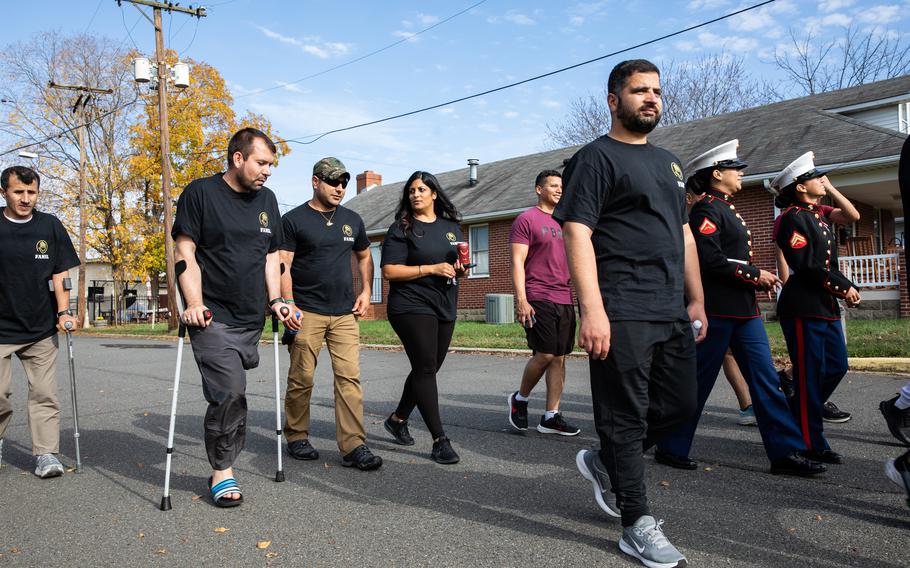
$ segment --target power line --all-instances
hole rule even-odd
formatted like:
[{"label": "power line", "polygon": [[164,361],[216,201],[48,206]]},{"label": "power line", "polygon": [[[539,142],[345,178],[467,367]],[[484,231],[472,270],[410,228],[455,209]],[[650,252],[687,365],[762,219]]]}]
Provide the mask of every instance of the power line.
[{"label": "power line", "polygon": [[392,43],[361,56],[343,63],[301,78],[272,87],[262,89],[236,96],[235,99],[244,98],[279,89],[314,78],[353,64],[385,51],[410,40],[415,37],[442,25],[455,18],[486,2],[488,0],[480,0],[474,4],[431,25],[419,31]]},{"label": "power line", "polygon": [[[730,18],[775,2],[777,0],[766,0],[759,3],[707,21],[622,49],[591,59],[552,71],[484,91],[418,109],[354,125],[309,135],[282,140],[286,142],[290,142],[303,145],[312,144],[328,135],[352,130],[410,116],[480,97],[508,89],[571,70],[674,37]],[[313,139],[304,142],[308,137]]]},{"label": "power line", "polygon": [[[182,50],[178,54],[178,59],[185,53],[188,51],[195,41],[198,30],[199,24],[199,19],[197,18],[194,28],[193,35],[188,45]],[[186,22],[185,20],[184,26]]]},{"label": "power line", "polygon": [[[142,16],[138,16],[132,27],[128,28],[126,23],[125,16],[125,12],[122,5],[120,7],[122,23],[124,28],[127,32],[127,36],[137,51],[141,51],[139,47],[136,43],[131,33],[133,28],[138,24],[139,20]],[[121,41],[121,46],[122,44],[127,38]]]},{"label": "power line", "polygon": [[83,36],[87,32],[93,23],[104,0],[99,0],[97,4],[93,14],[89,22],[83,31]]}]

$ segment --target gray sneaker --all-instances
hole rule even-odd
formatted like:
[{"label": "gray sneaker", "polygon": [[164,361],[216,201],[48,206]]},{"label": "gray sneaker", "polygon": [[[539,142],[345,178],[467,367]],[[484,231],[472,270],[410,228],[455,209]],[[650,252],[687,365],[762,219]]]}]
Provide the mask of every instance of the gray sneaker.
[{"label": "gray sneaker", "polygon": [[616,503],[616,498],[613,492],[609,477],[596,451],[592,450],[580,450],[576,456],[576,465],[581,474],[592,483],[596,502],[604,512],[613,517],[620,517],[621,515]]},{"label": "gray sneaker", "polygon": [[54,454],[48,453],[49,454],[38,455],[36,464],[35,475],[41,478],[49,478],[63,475],[64,471],[64,467]]},{"label": "gray sneaker", "polygon": [[661,530],[662,521],[657,522],[652,516],[644,515],[637,520],[634,525],[624,528],[618,547],[625,553],[634,557],[650,568],[683,568],[687,566],[687,560],[668,540]]}]

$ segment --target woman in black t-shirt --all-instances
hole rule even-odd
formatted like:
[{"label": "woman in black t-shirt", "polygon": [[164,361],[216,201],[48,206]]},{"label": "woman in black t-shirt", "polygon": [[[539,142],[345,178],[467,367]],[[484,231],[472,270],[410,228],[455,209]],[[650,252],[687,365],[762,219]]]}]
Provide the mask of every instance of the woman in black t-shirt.
[{"label": "woman in black t-shirt", "polygon": [[386,429],[401,445],[413,445],[414,441],[407,428],[407,420],[414,407],[418,408],[433,438],[432,459],[438,463],[451,464],[460,461],[443,430],[439,411],[436,375],[445,358],[455,326],[457,302],[457,280],[467,272],[458,261],[456,243],[461,240],[457,211],[431,173],[419,171],[411,175],[405,184],[394,222],[387,232],[382,251],[382,274],[390,283],[388,314],[390,323],[402,342],[412,367],[397,408],[384,423]]}]

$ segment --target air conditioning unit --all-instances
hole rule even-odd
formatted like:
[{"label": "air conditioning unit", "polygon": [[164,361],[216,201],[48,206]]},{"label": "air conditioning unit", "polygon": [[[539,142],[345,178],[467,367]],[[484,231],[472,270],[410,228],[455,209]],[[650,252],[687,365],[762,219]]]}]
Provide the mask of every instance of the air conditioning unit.
[{"label": "air conditioning unit", "polygon": [[514,296],[511,294],[487,294],[485,297],[485,321],[489,324],[509,324],[514,323]]}]

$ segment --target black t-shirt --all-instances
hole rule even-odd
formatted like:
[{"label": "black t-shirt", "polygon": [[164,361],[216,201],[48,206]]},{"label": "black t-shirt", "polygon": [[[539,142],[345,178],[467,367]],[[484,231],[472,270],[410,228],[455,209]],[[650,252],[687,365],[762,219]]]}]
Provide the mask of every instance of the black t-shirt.
[{"label": "black t-shirt", "polygon": [[[353,278],[351,267],[351,251],[363,251],[370,245],[362,219],[358,214],[339,205],[334,213],[326,213],[324,217],[306,203],[283,215],[282,222],[284,241],[280,249],[294,252],[291,273],[295,304],[308,311],[333,316],[351,313],[354,301]],[[331,218],[332,225],[327,227],[326,218]]]},{"label": "black t-shirt", "polygon": [[0,211],[0,307],[0,344],[22,344],[35,342],[54,335],[57,321],[57,303],[53,292],[49,290],[48,282],[54,274],[62,273],[80,264],[79,260],[70,238],[62,224],[55,216],[34,210],[32,218],[27,223],[14,223]]},{"label": "black t-shirt", "polygon": [[682,169],[677,158],[672,153],[650,144],[638,145],[623,143],[603,135],[578,151],[566,166],[563,176],[564,192],[552,216],[561,223],[568,221],[582,223],[593,230],[592,240],[596,257],[599,285],[608,317],[617,320],[664,321],[687,321],[684,296],[684,238],[683,225],[687,223]]},{"label": "black t-shirt", "polygon": [[[411,266],[435,264],[446,262],[454,264],[457,258],[457,249],[455,243],[463,239],[458,223],[438,217],[433,223],[426,223],[415,220],[411,232],[406,235],[396,221],[389,229],[383,242],[381,265],[406,265]],[[456,320],[458,285],[449,284],[446,277],[428,275],[414,280],[390,282],[387,310],[389,315],[421,314],[434,316],[443,322]]]},{"label": "black t-shirt", "polygon": [[174,238],[181,234],[189,237],[196,243],[196,261],[203,267],[202,280],[203,302],[213,313],[215,320],[232,326],[253,329],[262,328],[266,304],[265,269],[266,254],[277,250],[282,242],[280,215],[275,195],[267,188],[244,193],[235,192],[223,179],[221,173],[210,177],[198,179],[188,185],[179,198],[172,234]]}]

